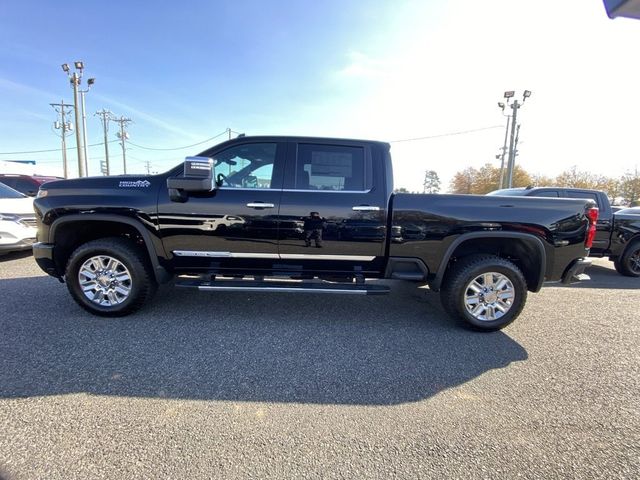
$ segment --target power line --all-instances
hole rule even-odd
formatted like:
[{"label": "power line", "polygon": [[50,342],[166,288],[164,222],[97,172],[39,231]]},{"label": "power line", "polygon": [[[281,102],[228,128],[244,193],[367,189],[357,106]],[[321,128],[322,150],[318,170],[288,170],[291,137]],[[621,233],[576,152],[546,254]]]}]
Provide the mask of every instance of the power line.
[{"label": "power line", "polygon": [[133,146],[147,150],[162,151],[178,150],[183,149],[189,148],[206,143],[219,137],[229,132],[229,130],[226,130],[221,133],[205,140],[189,145],[180,147],[166,148],[156,148],[139,145],[135,143],[129,141],[129,144],[133,145]]},{"label": "power line", "polygon": [[498,128],[504,128],[504,125],[496,125],[492,126],[468,130],[452,132],[447,133],[428,136],[412,138],[396,140],[389,141],[388,143],[394,143],[414,141],[430,139],[450,136],[459,135],[493,129]]},{"label": "power line", "polygon": [[[52,149],[42,150],[30,151],[8,152],[0,152],[0,155],[8,155],[29,154],[42,153],[59,152],[63,150],[59,148],[57,149]],[[88,147],[103,146],[104,142],[97,143],[88,145]],[[119,140],[111,140],[107,143],[117,142]],[[77,145],[76,147],[67,147],[67,149],[77,149]]]},{"label": "power line", "polygon": [[[419,137],[404,139],[392,140],[387,143],[396,143],[422,140],[473,133],[498,128],[504,128],[504,125],[495,125],[486,127],[460,131],[450,132],[441,134]],[[226,130],[219,134],[202,141],[189,145],[179,147],[167,148],[154,148],[141,145],[128,141],[128,144],[145,150],[162,151],[168,151],[186,149],[206,143],[228,133],[230,131]],[[46,150],[11,152],[0,152],[0,155],[9,155],[26,154],[41,153],[58,152],[62,149],[48,149]],[[103,146],[104,142],[89,144],[88,147]],[[118,142],[120,140],[110,140],[108,143]],[[78,147],[69,147],[69,149],[75,149]],[[232,131],[233,134],[238,132]]]}]

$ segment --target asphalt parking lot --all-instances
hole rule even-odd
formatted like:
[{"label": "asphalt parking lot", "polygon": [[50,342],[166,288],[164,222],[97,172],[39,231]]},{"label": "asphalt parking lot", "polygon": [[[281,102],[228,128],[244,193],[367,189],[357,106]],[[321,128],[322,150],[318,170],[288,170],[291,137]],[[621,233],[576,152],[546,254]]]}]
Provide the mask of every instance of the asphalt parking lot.
[{"label": "asphalt parking lot", "polygon": [[634,478],[640,477],[640,280],[619,277],[608,262],[597,260],[589,283],[568,287],[554,286],[531,296],[522,316],[504,331],[489,334],[473,333],[453,324],[442,311],[437,295],[398,282],[390,296],[368,298],[259,293],[208,293],[164,288],[149,307],[129,318],[108,320],[90,316],[74,304],[63,285],[42,273],[27,254],[0,256],[0,479],[177,478]]}]

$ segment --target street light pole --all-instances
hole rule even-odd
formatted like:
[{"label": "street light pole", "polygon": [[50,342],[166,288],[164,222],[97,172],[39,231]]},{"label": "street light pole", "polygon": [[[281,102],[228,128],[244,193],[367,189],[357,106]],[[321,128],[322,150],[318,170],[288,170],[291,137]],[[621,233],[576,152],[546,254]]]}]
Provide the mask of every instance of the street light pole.
[{"label": "street light pole", "polygon": [[513,112],[511,120],[511,130],[509,150],[509,155],[507,167],[507,184],[508,188],[512,188],[513,184],[513,172],[515,160],[515,152],[514,148],[515,140],[515,127],[516,123],[517,111],[520,106],[517,99],[515,100],[511,107]]},{"label": "street light pole", "polygon": [[[507,121],[505,131],[505,135],[502,149],[501,158],[500,174],[499,185],[499,189],[503,189],[504,180],[505,160],[507,149],[507,144],[509,128],[509,122],[510,116],[502,114],[507,117]],[[503,102],[499,102],[498,105],[504,113],[505,105]]]},{"label": "street light pole", "polygon": [[[75,72],[71,73],[69,64],[64,63],[61,67],[68,77],[72,86],[74,95],[74,105],[75,123],[78,163],[78,172],[80,177],[86,177],[88,168],[86,146],[86,123],[84,99],[84,94],[89,91],[90,86],[94,83],[95,79],[89,79],[88,83],[89,87],[85,92],[79,89],[81,82],[84,66],[82,61],[74,61]],[[81,95],[82,122],[80,122],[79,103],[78,93]]]},{"label": "street light pole", "polygon": [[517,111],[531,95],[531,91],[525,90],[523,94],[523,98],[522,103],[519,103],[517,99],[511,104],[510,102],[516,93],[513,91],[509,91],[505,92],[504,96],[507,100],[507,104],[511,107],[512,111],[511,122],[511,130],[508,161],[507,168],[507,187],[512,189],[513,183],[513,176],[515,165],[515,137],[516,133]]},{"label": "street light pole", "polygon": [[82,124],[83,144],[84,162],[85,168],[85,172],[88,172],[88,164],[87,137],[86,119],[85,100],[85,94],[89,91],[91,87],[95,82],[95,78],[89,78],[87,82],[88,88],[85,90],[79,90],[81,97]]},{"label": "street light pole", "polygon": [[81,130],[81,125],[79,121],[80,116],[79,113],[79,109],[78,88],[81,78],[76,71],[72,73],[71,82],[73,88],[74,102],[75,127],[76,133],[78,168],[79,177],[87,177],[86,166],[84,157],[83,138]]}]

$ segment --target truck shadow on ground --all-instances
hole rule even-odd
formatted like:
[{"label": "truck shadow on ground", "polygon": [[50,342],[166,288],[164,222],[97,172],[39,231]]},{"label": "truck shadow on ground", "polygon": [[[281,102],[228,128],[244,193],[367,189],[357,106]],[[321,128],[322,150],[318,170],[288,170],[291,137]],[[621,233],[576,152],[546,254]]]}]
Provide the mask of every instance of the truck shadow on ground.
[{"label": "truck shadow on ground", "polygon": [[635,290],[640,289],[640,278],[631,277],[627,277],[620,274],[614,269],[602,265],[594,264],[587,269],[585,273],[589,275],[591,279],[587,281],[583,281],[570,285],[552,284],[548,285],[552,287],[575,288],[600,289],[628,289]]},{"label": "truck shadow on ground", "polygon": [[525,349],[503,332],[483,334],[467,330],[453,323],[441,310],[437,296],[423,293],[410,284],[395,285],[391,296],[367,297],[249,293],[208,294],[164,287],[151,305],[133,316],[119,319],[102,319],[81,311],[72,301],[63,285],[48,277],[0,280],[0,288],[4,293],[3,314],[0,320],[0,397],[15,398],[76,393],[138,397],[329,404],[387,405],[424,400],[446,389],[461,385],[487,372],[528,358]]},{"label": "truck shadow on ground", "polygon": [[0,254],[0,263],[10,261],[26,258],[32,256],[32,249],[25,250],[16,252],[12,252]]}]

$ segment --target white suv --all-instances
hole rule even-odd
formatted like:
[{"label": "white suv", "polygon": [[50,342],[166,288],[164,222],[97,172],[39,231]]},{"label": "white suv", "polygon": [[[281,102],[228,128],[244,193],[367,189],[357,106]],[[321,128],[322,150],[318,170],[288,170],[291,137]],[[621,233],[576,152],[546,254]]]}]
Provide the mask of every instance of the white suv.
[{"label": "white suv", "polygon": [[33,199],[24,195],[0,182],[0,255],[12,251],[30,249],[35,240],[36,234],[36,225],[35,214],[33,208]]}]

